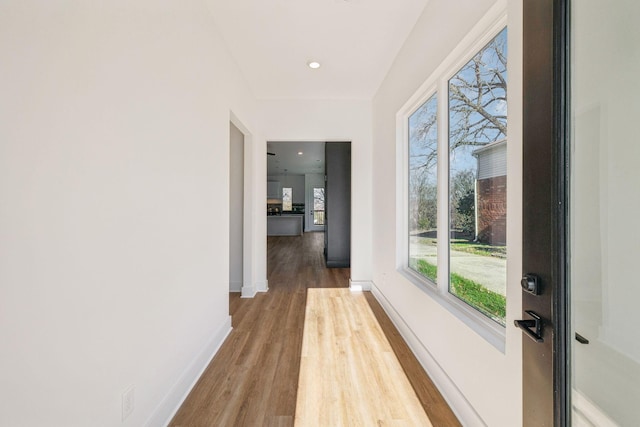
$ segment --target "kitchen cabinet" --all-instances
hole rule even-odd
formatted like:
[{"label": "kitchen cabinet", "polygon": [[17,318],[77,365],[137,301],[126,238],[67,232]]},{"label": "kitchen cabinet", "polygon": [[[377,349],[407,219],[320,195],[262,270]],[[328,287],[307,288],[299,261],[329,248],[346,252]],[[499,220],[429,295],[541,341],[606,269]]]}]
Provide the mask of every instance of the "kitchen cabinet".
[{"label": "kitchen cabinet", "polygon": [[282,199],[282,195],[281,184],[279,181],[267,181],[267,199]]},{"label": "kitchen cabinet", "polygon": [[301,236],[303,233],[303,219],[302,215],[285,215],[279,216],[267,216],[267,236]]},{"label": "kitchen cabinet", "polygon": [[327,142],[325,146],[325,169],[326,173],[325,192],[325,258],[327,267],[350,267],[351,219],[351,142]]}]

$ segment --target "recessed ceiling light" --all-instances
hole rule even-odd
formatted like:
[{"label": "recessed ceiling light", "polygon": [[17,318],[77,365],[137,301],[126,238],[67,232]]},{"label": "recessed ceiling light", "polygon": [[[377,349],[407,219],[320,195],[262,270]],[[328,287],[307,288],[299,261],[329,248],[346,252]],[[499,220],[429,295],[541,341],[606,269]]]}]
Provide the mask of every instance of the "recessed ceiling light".
[{"label": "recessed ceiling light", "polygon": [[318,69],[320,67],[320,63],[316,61],[312,61],[308,63],[308,66],[313,69]]},{"label": "recessed ceiling light", "polygon": [[300,156],[304,155],[303,154],[302,150],[301,152],[300,150],[297,154]]}]

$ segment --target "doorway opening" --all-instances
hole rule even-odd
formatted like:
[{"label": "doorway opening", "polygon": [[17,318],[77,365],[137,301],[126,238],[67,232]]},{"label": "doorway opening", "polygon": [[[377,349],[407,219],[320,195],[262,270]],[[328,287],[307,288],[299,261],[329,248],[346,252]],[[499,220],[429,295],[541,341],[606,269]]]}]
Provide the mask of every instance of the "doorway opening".
[{"label": "doorway opening", "polygon": [[323,255],[327,267],[350,267],[351,215],[351,142],[283,142],[269,141],[267,145],[267,204],[266,208],[267,222],[267,236],[281,236],[298,237],[307,232],[324,232]]},{"label": "doorway opening", "polygon": [[323,142],[267,142],[267,236],[301,236],[304,232],[315,231],[324,231],[324,226],[314,226],[313,216],[314,208],[312,201],[312,186],[324,188],[325,163]]},{"label": "doorway opening", "polygon": [[244,135],[234,124],[230,122],[229,153],[230,151],[229,162],[229,292],[241,292],[243,284],[243,253],[244,229],[243,225],[244,211]]}]

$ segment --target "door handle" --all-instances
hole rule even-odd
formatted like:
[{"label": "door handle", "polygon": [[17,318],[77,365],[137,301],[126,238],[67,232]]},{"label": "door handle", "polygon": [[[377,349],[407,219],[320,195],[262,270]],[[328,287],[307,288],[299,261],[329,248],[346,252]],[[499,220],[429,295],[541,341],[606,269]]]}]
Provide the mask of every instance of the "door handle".
[{"label": "door handle", "polygon": [[[521,329],[533,340],[539,343],[543,342],[542,331],[543,322],[540,316],[530,310],[524,312],[533,318],[532,319],[520,320],[515,320],[514,324]],[[532,330],[533,327],[536,330]]]},{"label": "door handle", "polygon": [[584,344],[589,344],[589,340],[581,335],[579,333],[575,332],[575,338],[579,343]]}]

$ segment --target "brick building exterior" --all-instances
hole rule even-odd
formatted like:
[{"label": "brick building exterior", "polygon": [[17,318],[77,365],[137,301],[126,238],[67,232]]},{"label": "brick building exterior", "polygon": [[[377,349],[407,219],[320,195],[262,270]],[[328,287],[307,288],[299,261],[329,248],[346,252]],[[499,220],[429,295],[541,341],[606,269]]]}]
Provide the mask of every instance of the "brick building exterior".
[{"label": "brick building exterior", "polygon": [[493,245],[506,245],[506,220],[507,198],[506,153],[506,138],[485,146],[474,151],[474,155],[477,159],[478,166],[477,171],[476,194],[476,238],[481,242]]},{"label": "brick building exterior", "polygon": [[477,237],[479,241],[493,245],[506,245],[506,176],[495,177],[478,180],[477,185]]}]

